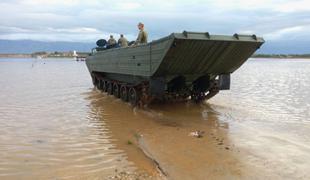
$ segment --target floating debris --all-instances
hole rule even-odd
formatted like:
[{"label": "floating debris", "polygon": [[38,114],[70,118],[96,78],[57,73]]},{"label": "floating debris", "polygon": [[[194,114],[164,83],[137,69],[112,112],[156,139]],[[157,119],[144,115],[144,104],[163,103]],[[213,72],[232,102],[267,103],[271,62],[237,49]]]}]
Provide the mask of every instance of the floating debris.
[{"label": "floating debris", "polygon": [[133,144],[129,139],[127,142],[128,145],[132,145]]},{"label": "floating debris", "polygon": [[110,175],[107,179],[125,180],[138,180],[151,179],[149,180],[153,179],[157,179],[156,178],[146,173],[140,172],[128,172],[122,171],[118,172],[117,170],[115,172],[118,174],[111,176]]},{"label": "floating debris", "polygon": [[201,131],[199,130],[197,131],[192,132],[188,135],[191,136],[199,138],[203,137],[204,131]]},{"label": "floating debris", "polygon": [[44,141],[39,139],[35,141],[37,142],[36,143],[42,144],[43,142],[44,144]]}]

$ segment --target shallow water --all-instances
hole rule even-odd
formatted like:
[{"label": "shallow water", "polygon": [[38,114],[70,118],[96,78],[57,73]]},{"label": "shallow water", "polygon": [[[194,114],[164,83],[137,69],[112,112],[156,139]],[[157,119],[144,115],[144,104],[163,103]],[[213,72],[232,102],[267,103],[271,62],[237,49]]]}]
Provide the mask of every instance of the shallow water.
[{"label": "shallow water", "polygon": [[[49,178],[72,179],[81,178],[85,179],[104,178],[121,171],[133,172],[142,171],[154,175],[154,165],[137,146],[136,135],[143,135],[143,145],[167,172],[169,178],[203,179],[207,177],[226,179],[236,178],[309,179],[310,177],[307,173],[310,168],[310,99],[310,60],[264,60],[260,59],[250,60],[232,75],[231,91],[222,91],[210,101],[200,105],[190,103],[155,105],[143,110],[134,108],[93,88],[85,63],[66,59],[50,59],[46,60],[26,59],[0,59],[0,179],[31,179],[36,178],[45,179]],[[205,130],[204,138],[197,139],[187,135],[194,130]]]}]

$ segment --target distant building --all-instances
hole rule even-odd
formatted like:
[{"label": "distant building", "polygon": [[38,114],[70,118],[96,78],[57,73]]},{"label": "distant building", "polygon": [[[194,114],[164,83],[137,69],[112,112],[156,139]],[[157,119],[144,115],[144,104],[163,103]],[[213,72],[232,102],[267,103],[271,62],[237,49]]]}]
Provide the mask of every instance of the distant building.
[{"label": "distant building", "polygon": [[74,49],[73,54],[73,56],[75,57],[79,56],[78,55]]}]

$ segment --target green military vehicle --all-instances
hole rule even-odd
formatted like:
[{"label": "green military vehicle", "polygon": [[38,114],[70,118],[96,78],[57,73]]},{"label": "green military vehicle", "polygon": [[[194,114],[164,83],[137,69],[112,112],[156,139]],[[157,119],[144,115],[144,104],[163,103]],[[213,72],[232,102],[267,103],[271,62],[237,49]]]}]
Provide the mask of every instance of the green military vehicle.
[{"label": "green military vehicle", "polygon": [[86,59],[86,63],[92,78],[94,86],[107,93],[135,105],[140,105],[149,103],[155,100],[179,100],[192,99],[196,101],[200,101],[211,98],[221,90],[226,90],[230,89],[230,74],[236,70],[264,43],[264,39],[253,35],[246,35],[234,34],[233,36],[211,35],[209,33],[193,32],[184,31],[183,33],[173,33],[166,37],[142,45],[107,49],[104,43],[97,42],[98,47],[94,48],[91,55]]}]

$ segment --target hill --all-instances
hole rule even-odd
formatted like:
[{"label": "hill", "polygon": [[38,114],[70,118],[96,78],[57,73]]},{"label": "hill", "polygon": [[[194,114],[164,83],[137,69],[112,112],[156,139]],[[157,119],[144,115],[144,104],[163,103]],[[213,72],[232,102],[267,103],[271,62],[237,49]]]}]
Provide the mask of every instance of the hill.
[{"label": "hill", "polygon": [[[39,52],[43,51],[50,52],[67,52],[75,50],[79,52],[90,52],[92,48],[96,46],[95,42],[91,43],[75,42],[48,42],[28,40],[0,40],[0,54],[13,54],[15,53],[30,54],[34,52]],[[310,54],[310,41],[302,41],[296,42],[292,40],[286,41],[270,41],[266,40],[266,43],[255,53],[260,54]]]}]

